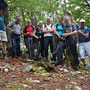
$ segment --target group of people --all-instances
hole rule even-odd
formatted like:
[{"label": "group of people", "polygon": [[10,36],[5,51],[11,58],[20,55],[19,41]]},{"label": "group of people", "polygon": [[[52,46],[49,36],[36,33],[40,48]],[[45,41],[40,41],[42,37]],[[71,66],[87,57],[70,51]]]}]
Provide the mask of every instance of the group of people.
[{"label": "group of people", "polygon": [[[89,61],[90,59],[90,47],[89,49],[90,43],[90,38],[89,27],[88,29],[85,25],[85,20],[83,19],[80,20],[80,26],[78,25],[77,24],[70,11],[68,11],[68,13],[71,17],[73,23],[70,22],[70,18],[67,16],[64,17],[64,24],[63,21],[63,17],[59,17],[58,19],[58,23],[54,25],[51,24],[51,20],[50,17],[47,17],[46,20],[46,24],[43,24],[43,21],[39,21],[37,26],[31,25],[31,21],[29,18],[27,21],[27,27],[26,25],[22,31],[22,29],[20,23],[21,17],[19,16],[16,17],[15,21],[13,21],[9,24],[7,26],[5,26],[5,22],[4,18],[2,14],[3,14],[3,10],[1,8],[0,11],[0,40],[2,43],[2,49],[3,57],[5,60],[9,60],[8,59],[6,56],[6,43],[7,41],[6,30],[7,29],[11,31],[11,38],[12,48],[13,58],[20,56],[20,35],[23,34],[24,36],[24,40],[26,47],[28,50],[29,54],[29,58],[34,59],[36,61],[38,61],[40,55],[47,60],[48,60],[49,56],[50,56],[52,62],[55,66],[61,65],[62,67],[63,63],[63,57],[64,49],[66,49],[68,45],[71,51],[73,56],[74,66],[74,67],[78,68],[79,66],[79,62],[77,48],[77,39],[78,37],[79,45],[79,50],[80,58],[83,63],[84,67],[86,68],[87,66],[85,62],[85,52],[87,53]],[[49,49],[49,45],[50,47],[51,54],[48,53]],[[35,47],[37,51],[36,55],[35,53]],[[6,27],[6,29],[4,28]]]}]

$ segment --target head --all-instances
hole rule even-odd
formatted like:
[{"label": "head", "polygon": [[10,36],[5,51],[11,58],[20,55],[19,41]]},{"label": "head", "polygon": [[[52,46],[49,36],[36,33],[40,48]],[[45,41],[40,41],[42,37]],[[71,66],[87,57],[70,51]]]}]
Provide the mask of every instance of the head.
[{"label": "head", "polygon": [[29,18],[27,21],[27,25],[30,26],[31,22],[31,20]]},{"label": "head", "polygon": [[20,24],[21,18],[22,17],[18,16],[16,18],[16,23],[19,24]]},{"label": "head", "polygon": [[39,27],[42,27],[43,25],[43,21],[39,21],[38,23]]},{"label": "head", "polygon": [[4,14],[3,13],[3,9],[0,9],[0,15]]},{"label": "head", "polygon": [[59,24],[62,24],[63,19],[64,18],[60,16],[58,19]]},{"label": "head", "polygon": [[70,23],[70,18],[67,16],[65,16],[64,19],[66,25],[69,25]]},{"label": "head", "polygon": [[81,19],[80,21],[80,25],[83,29],[85,25],[85,20],[83,19]]},{"label": "head", "polygon": [[47,25],[49,25],[51,20],[50,17],[47,17],[46,19]]}]

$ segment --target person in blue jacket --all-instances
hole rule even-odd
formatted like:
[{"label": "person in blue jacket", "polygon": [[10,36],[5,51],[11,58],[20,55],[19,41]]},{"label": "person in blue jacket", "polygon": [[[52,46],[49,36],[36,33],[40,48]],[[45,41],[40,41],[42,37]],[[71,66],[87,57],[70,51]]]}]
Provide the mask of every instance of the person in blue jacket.
[{"label": "person in blue jacket", "polygon": [[5,26],[5,20],[3,14],[3,9],[0,9],[0,40],[2,43],[2,49],[3,57],[5,60],[9,60],[8,59],[6,56],[6,47],[7,37],[6,32],[6,28],[11,31],[14,32],[13,30],[8,27]]},{"label": "person in blue jacket", "polygon": [[85,26],[85,20],[83,19],[80,20],[80,26],[78,25],[77,24],[73,17],[71,12],[69,11],[68,13],[70,14],[73,22],[76,26],[78,31],[78,35],[79,45],[79,50],[80,58],[85,68],[87,68],[87,66],[85,62],[85,52],[86,52],[88,56],[88,60],[90,61],[90,40],[89,35],[90,35],[88,27]]}]

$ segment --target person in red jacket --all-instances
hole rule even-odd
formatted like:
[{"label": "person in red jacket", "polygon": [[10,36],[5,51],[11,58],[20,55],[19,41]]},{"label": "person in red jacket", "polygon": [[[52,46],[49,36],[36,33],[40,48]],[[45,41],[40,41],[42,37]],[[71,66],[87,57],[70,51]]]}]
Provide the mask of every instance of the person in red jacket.
[{"label": "person in red jacket", "polygon": [[33,35],[35,38],[39,38],[34,34],[35,32],[35,28],[32,24],[31,26],[31,20],[28,20],[27,22],[27,26],[24,27],[23,32],[24,36],[24,40],[27,50],[28,48],[29,54],[29,58],[34,59],[34,46]]}]

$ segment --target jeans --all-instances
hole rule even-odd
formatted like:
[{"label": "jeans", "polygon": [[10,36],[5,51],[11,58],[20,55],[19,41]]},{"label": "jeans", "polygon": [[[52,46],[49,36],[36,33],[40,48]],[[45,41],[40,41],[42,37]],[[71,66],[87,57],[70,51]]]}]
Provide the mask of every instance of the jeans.
[{"label": "jeans", "polygon": [[14,57],[19,56],[20,56],[20,35],[12,34],[11,38],[12,48],[12,52]]},{"label": "jeans", "polygon": [[44,44],[45,54],[45,58],[48,59],[48,47],[50,43],[50,49],[52,54],[53,50],[53,37],[51,36],[47,36],[49,37],[44,37]]}]

